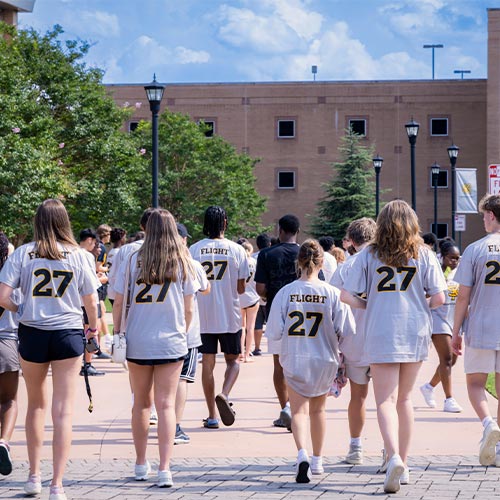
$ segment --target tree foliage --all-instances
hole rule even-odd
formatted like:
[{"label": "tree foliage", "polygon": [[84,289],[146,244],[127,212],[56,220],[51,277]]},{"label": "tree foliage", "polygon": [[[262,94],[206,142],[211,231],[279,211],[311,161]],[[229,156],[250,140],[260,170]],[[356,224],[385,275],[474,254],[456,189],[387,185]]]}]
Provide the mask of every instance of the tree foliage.
[{"label": "tree foliage", "polygon": [[328,182],[322,185],[326,192],[325,197],[318,202],[317,213],[312,222],[312,232],[314,236],[330,235],[336,240],[340,240],[344,237],[347,227],[353,220],[363,217],[375,217],[375,184],[373,180],[373,172],[372,161],[373,149],[360,145],[360,136],[347,129],[338,150],[343,161],[333,164],[334,177]]},{"label": "tree foliage", "polygon": [[[180,221],[185,223],[194,239],[202,238],[203,217],[205,209],[211,205],[220,205],[227,211],[229,222],[227,236],[254,236],[263,230],[260,220],[265,208],[265,200],[256,192],[253,170],[257,160],[245,154],[238,154],[232,145],[219,136],[206,137],[207,125],[194,123],[188,116],[164,110],[159,120],[159,195],[160,205],[169,210]],[[141,122],[134,135],[137,139],[137,148],[150,150],[151,138],[151,123]],[[144,156],[148,159],[147,169],[144,173],[144,184],[136,186],[139,192],[144,191],[151,181],[149,153]]]}]

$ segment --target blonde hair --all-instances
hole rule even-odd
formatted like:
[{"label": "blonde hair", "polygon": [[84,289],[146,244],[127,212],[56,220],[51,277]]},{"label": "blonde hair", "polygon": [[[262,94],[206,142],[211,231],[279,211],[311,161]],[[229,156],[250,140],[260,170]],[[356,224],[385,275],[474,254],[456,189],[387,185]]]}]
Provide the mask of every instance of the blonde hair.
[{"label": "blonde hair", "polygon": [[176,223],[174,218],[170,212],[164,209],[154,209],[150,215],[146,227],[144,243],[138,252],[138,259],[140,266],[139,279],[148,284],[163,284],[169,280],[175,282],[181,272],[184,281],[190,273],[194,277],[194,269],[191,263],[187,248],[178,234]]},{"label": "blonde hair", "polygon": [[418,219],[416,214],[410,206],[404,200],[393,200],[384,206],[377,219],[377,225],[374,238],[370,247],[372,252],[385,264],[392,267],[400,267],[406,265],[411,258],[417,259],[419,255],[419,250],[423,247],[424,243],[420,233],[420,228]]},{"label": "blonde hair", "polygon": [[300,247],[298,255],[297,264],[300,270],[305,272],[307,276],[311,275],[314,270],[319,269],[323,266],[324,254],[324,250],[316,239],[309,239],[304,241]]},{"label": "blonde hair", "polygon": [[493,213],[496,219],[496,221],[500,223],[500,195],[495,195],[486,195],[480,200],[478,209],[482,213],[489,211]]},{"label": "blonde hair", "polygon": [[333,255],[336,259],[338,264],[344,263],[346,259],[345,252],[344,250],[338,247],[335,247],[331,249],[332,256]]},{"label": "blonde hair", "polygon": [[73,235],[68,214],[62,202],[56,199],[47,199],[40,204],[35,214],[34,221],[34,234],[35,250],[40,257],[52,260],[63,260],[63,254],[59,248],[58,243],[72,247],[78,247]]},{"label": "blonde hair", "polygon": [[244,248],[248,256],[250,256],[253,252],[253,248],[252,244],[248,241],[239,241],[238,243]]}]

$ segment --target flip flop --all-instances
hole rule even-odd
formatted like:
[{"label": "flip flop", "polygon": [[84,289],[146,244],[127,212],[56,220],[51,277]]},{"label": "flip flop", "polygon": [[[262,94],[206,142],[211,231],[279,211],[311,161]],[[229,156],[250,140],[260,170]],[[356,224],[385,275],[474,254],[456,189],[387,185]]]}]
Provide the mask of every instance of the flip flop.
[{"label": "flip flop", "polygon": [[232,403],[228,401],[226,397],[222,394],[216,395],[215,401],[222,421],[225,426],[230,426],[234,423],[235,419],[235,412],[232,408]]}]

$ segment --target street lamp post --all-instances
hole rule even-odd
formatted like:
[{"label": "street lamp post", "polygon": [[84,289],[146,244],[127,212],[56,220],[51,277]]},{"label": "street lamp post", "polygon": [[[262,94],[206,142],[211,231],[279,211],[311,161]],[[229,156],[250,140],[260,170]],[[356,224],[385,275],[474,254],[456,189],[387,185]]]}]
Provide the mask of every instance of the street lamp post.
[{"label": "street lamp post", "polygon": [[416,185],[415,162],[415,149],[416,141],[419,129],[419,123],[415,122],[412,117],[411,121],[405,124],[405,126],[410,144],[411,148],[411,193],[412,207],[415,212],[416,210]]},{"label": "street lamp post", "polygon": [[144,87],[146,92],[152,114],[152,208],[158,208],[159,204],[158,185],[158,166],[159,162],[158,147],[158,119],[161,101],[165,87],[156,81],[156,75],[154,75],[154,81]]},{"label": "street lamp post", "polygon": [[380,186],[379,179],[380,174],[383,162],[383,158],[381,157],[377,154],[377,156],[372,159],[373,165],[375,171],[376,177],[376,218],[378,217],[379,211]]},{"label": "street lamp post", "polygon": [[438,48],[442,48],[445,46],[442,44],[425,44],[424,43],[423,48],[428,48],[432,49],[432,78],[434,81],[435,77],[435,69],[434,71],[435,65],[435,49]]},{"label": "street lamp post", "polygon": [[438,179],[440,171],[440,165],[438,165],[436,161],[431,167],[432,179],[432,184],[434,192],[434,216],[433,233],[438,237],[438,231],[437,222],[438,218],[437,195]]},{"label": "street lamp post", "polygon": [[447,148],[448,154],[450,160],[451,166],[451,213],[452,235],[453,240],[455,240],[455,225],[456,203],[456,163],[459,151],[459,147],[453,144]]}]

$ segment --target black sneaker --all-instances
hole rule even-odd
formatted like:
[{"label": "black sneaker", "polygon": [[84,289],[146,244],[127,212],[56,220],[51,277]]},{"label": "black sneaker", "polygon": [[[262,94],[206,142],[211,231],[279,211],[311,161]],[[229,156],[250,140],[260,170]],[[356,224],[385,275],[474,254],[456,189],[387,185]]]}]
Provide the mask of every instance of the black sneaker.
[{"label": "black sneaker", "polygon": [[95,354],[94,353],[93,358],[98,359],[111,359],[111,355],[101,351],[99,354]]},{"label": "black sneaker", "polygon": [[[90,364],[88,364],[86,368],[88,377],[89,376],[104,376],[105,374],[105,372],[96,370],[96,368]],[[80,376],[84,376],[85,367],[84,369],[83,365],[80,372]]]},{"label": "black sneaker", "polygon": [[258,356],[262,355],[262,353],[261,349],[255,349],[252,353],[253,356]]}]

